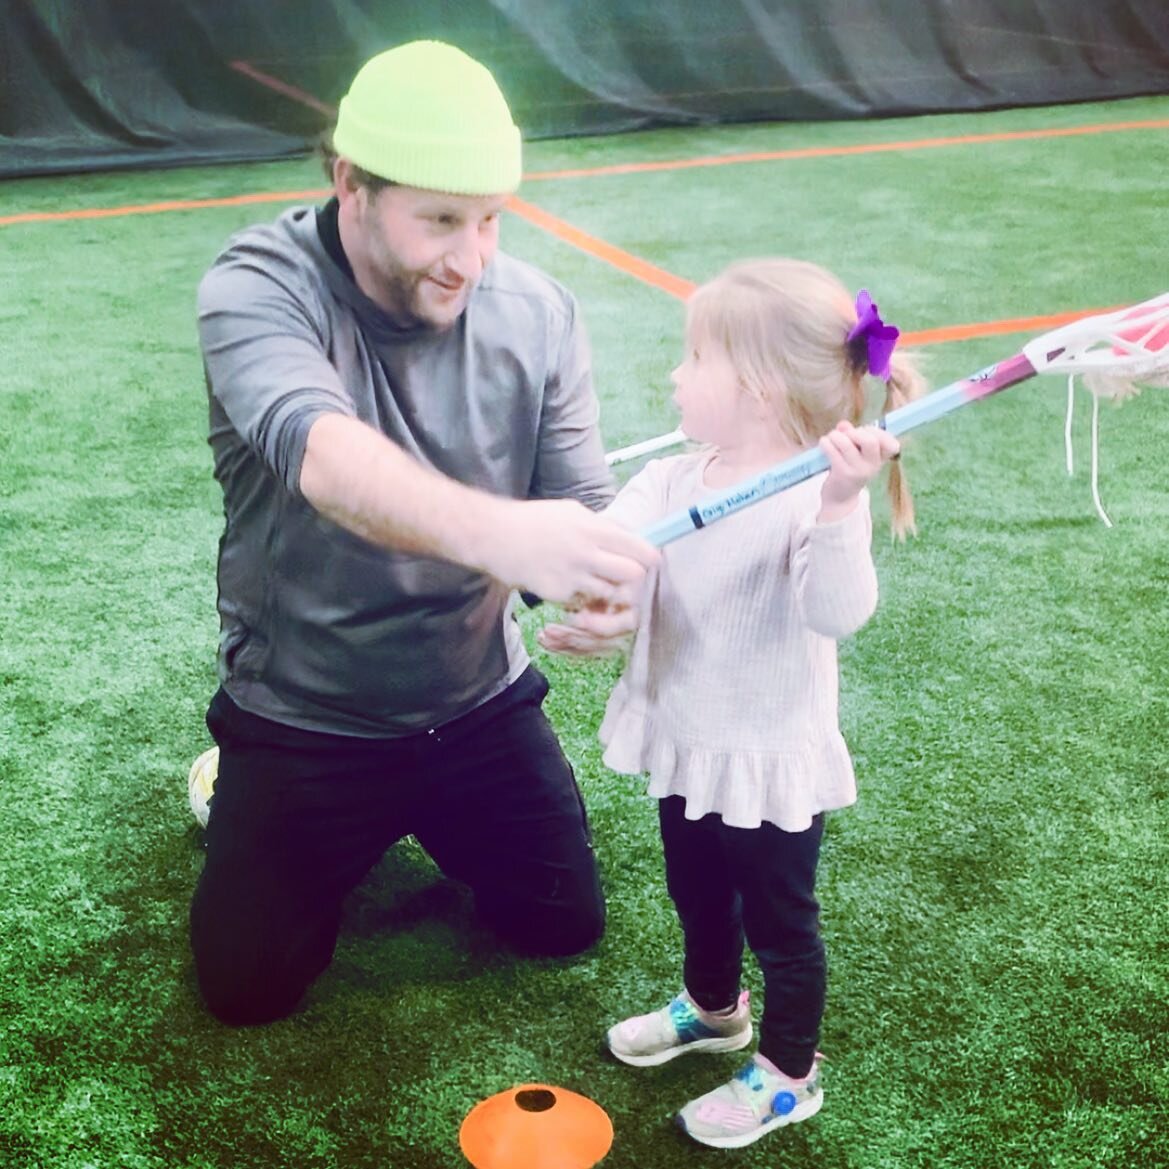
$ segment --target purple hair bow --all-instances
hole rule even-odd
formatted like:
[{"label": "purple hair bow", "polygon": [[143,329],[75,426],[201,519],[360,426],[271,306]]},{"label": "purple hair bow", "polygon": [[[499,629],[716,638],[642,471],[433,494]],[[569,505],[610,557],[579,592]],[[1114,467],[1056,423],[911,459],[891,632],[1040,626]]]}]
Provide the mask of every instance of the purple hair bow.
[{"label": "purple hair bow", "polygon": [[878,308],[866,289],[860,289],[856,299],[857,324],[847,334],[848,343],[862,338],[866,343],[868,372],[872,375],[887,381],[891,376],[890,362],[900,331],[894,326],[885,324],[879,315]]}]

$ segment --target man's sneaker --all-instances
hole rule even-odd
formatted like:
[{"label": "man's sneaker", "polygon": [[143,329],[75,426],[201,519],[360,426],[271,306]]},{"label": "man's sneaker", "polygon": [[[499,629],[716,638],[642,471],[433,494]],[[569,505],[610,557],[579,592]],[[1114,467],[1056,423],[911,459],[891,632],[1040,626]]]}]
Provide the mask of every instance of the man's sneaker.
[{"label": "man's sneaker", "polygon": [[656,1066],[687,1052],[740,1050],[751,1042],[753,1033],[749,1004],[749,992],[743,990],[732,1014],[722,1020],[700,1010],[684,990],[665,1007],[653,1013],[630,1018],[610,1028],[607,1034],[608,1048],[617,1059],[634,1066]]},{"label": "man's sneaker", "polygon": [[191,766],[188,777],[188,788],[190,807],[200,827],[206,828],[209,816],[209,802],[212,796],[218,771],[219,755],[219,748],[215,746],[202,753]]},{"label": "man's sneaker", "polygon": [[678,1124],[693,1138],[706,1145],[721,1148],[737,1148],[749,1145],[774,1129],[806,1119],[820,1110],[823,1097],[819,1082],[819,1054],[808,1076],[802,1080],[793,1080],[757,1055],[727,1083],[687,1104],[677,1115]]}]

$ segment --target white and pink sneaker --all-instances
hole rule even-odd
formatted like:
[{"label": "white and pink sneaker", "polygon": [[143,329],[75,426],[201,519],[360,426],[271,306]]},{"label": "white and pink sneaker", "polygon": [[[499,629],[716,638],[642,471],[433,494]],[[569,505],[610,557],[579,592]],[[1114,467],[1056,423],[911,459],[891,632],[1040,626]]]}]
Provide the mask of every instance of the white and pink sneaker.
[{"label": "white and pink sneaker", "polygon": [[694,1140],[709,1146],[723,1148],[738,1148],[751,1144],[772,1130],[809,1118],[819,1111],[823,1098],[819,1082],[819,1057],[818,1053],[808,1076],[798,1080],[788,1077],[762,1056],[756,1055],[729,1082],[690,1102],[678,1113],[677,1122]]},{"label": "white and pink sneaker", "polygon": [[666,1006],[657,1011],[627,1019],[609,1029],[606,1039],[611,1053],[624,1063],[640,1067],[660,1065],[686,1052],[717,1052],[743,1049],[751,1042],[753,1035],[748,991],[743,991],[732,1010],[723,1015],[713,1015],[701,1010],[684,990]]}]

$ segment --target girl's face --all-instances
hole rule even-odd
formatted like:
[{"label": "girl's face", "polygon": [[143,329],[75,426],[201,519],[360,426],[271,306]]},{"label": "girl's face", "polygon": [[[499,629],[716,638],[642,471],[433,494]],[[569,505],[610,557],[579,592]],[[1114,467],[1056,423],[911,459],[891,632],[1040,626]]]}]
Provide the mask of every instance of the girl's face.
[{"label": "girl's face", "polygon": [[750,426],[757,426],[758,413],[749,395],[743,390],[738,374],[724,350],[710,341],[699,341],[692,337],[687,339],[687,351],[683,361],[670,373],[674,386],[674,401],[681,414],[680,427],[690,439],[722,447],[739,445]]}]

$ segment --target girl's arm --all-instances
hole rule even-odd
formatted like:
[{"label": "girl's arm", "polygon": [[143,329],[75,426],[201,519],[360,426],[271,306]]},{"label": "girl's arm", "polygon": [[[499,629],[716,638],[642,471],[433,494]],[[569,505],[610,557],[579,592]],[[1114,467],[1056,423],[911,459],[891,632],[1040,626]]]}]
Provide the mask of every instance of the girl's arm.
[{"label": "girl's arm", "polygon": [[794,555],[793,568],[801,612],[808,626],[816,632],[837,640],[855,633],[872,616],[878,600],[878,583],[871,553],[871,520],[866,486],[886,462],[897,455],[899,448],[896,438],[875,427],[857,427],[843,421],[819,442],[828,460],[831,468],[823,483],[816,523],[805,530]]},{"label": "girl's arm", "polygon": [[862,492],[847,515],[836,521],[807,523],[795,537],[792,561],[792,574],[800,615],[809,629],[825,637],[840,640],[853,634],[867,622],[875,610],[878,598],[878,583],[871,552],[871,520],[867,492]]}]

